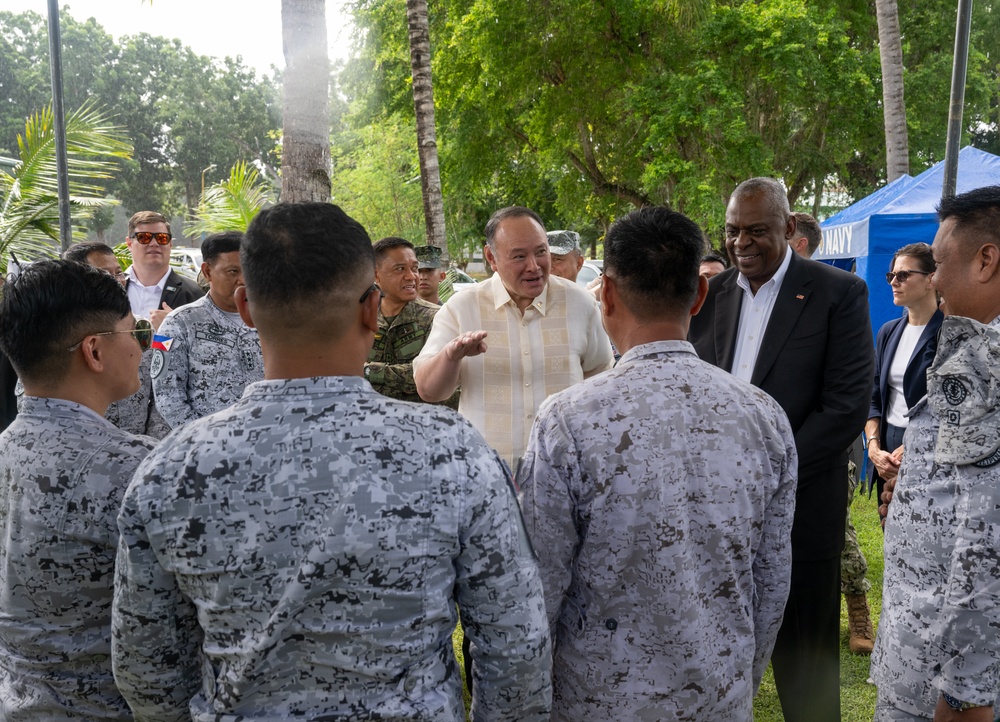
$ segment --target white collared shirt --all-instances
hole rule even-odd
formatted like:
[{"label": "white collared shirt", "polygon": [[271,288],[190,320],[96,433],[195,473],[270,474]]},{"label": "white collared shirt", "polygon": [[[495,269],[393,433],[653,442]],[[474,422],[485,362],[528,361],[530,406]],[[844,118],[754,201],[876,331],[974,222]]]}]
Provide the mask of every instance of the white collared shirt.
[{"label": "white collared shirt", "polygon": [[771,279],[762,285],[755,295],[752,291],[748,280],[742,273],[738,274],[737,283],[744,291],[731,373],[738,378],[750,382],[765,332],[779,291],[794,252],[790,246],[786,250],[785,258]]},{"label": "white collared shirt", "polygon": [[143,285],[136,275],[133,264],[126,271],[129,280],[127,288],[132,312],[136,318],[150,318],[151,311],[159,309],[164,286],[170,271],[169,267],[156,284],[148,286]]},{"label": "white collared shirt", "polygon": [[546,289],[521,313],[500,279],[498,273],[490,279],[454,294],[436,315],[426,343],[413,364],[414,370],[463,332],[482,330],[488,331],[486,354],[463,358],[460,374],[461,392],[459,410],[483,435],[487,441],[514,470],[526,447],[528,436],[538,408],[548,396],[590,376],[610,368],[613,362],[611,346],[602,324],[600,313],[592,295],[574,283],[550,275]]}]

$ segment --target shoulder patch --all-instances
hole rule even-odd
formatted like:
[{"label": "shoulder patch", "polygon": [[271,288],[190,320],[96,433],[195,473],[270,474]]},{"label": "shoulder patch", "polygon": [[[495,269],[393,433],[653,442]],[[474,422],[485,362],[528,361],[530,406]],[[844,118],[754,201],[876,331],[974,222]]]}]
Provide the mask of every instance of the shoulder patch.
[{"label": "shoulder patch", "polygon": [[166,366],[164,351],[158,348],[154,351],[150,369],[152,378],[157,378]]}]

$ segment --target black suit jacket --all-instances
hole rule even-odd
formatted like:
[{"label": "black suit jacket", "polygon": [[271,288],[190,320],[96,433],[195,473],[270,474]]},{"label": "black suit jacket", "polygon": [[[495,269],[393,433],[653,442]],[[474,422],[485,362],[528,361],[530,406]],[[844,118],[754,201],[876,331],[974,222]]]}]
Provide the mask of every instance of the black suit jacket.
[{"label": "black suit jacket", "polygon": [[205,293],[197,283],[171,269],[166,281],[160,301],[160,309],[164,302],[173,309],[190,303],[205,295]]},{"label": "black suit jacket", "polygon": [[[795,437],[799,459],[796,510],[792,536],[793,557],[797,560],[829,559],[839,553],[844,541],[846,506],[846,465],[848,448],[862,430],[867,417],[872,388],[874,360],[867,287],[862,278],[793,253],[764,334],[750,382],[775,398],[788,415]],[[727,371],[731,370],[744,291],[737,285],[737,269],[729,269],[711,280],[705,305],[692,320],[689,337],[700,357]]]},{"label": "black suit jacket", "polygon": [[[873,392],[868,417],[880,417],[879,434],[881,439],[887,439],[887,418],[889,402],[888,375],[903,332],[907,325],[907,315],[884,323],[876,336]],[[911,408],[927,393],[926,372],[933,361],[936,353],[937,341],[944,314],[938,309],[928,322],[918,341],[904,372],[903,385],[904,397],[907,407]],[[869,480],[869,490],[878,483],[877,471],[872,465]],[[885,448],[883,440],[880,445]]]}]

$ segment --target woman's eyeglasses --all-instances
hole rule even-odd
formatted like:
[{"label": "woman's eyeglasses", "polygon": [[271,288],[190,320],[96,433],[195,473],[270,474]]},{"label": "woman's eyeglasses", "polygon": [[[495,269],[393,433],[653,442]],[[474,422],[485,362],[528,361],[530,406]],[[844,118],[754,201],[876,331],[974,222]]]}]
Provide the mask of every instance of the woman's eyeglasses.
[{"label": "woman's eyeglasses", "polygon": [[[136,319],[134,329],[123,331],[111,331],[88,334],[88,336],[99,336],[112,335],[122,333],[132,333],[143,351],[151,347],[153,335],[153,328],[151,322],[146,319]],[[73,351],[82,344],[86,337],[66,350]]]},{"label": "woman's eyeglasses", "polygon": [[886,280],[890,285],[894,279],[899,281],[901,283],[905,283],[912,274],[930,275],[931,272],[916,270],[902,270],[897,272],[890,272],[886,274]]}]

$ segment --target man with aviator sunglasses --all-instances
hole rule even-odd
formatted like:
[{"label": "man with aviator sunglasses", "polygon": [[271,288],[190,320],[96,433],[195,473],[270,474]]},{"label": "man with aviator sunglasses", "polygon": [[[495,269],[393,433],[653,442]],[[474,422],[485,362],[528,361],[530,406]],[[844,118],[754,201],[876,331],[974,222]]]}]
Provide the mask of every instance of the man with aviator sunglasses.
[{"label": "man with aviator sunglasses", "polygon": [[128,295],[133,314],[137,317],[149,318],[156,329],[170,310],[192,302],[202,297],[204,293],[197,283],[180,275],[169,266],[172,238],[169,222],[162,214],[152,211],[141,211],[130,217],[126,242],[134,263],[126,270]]},{"label": "man with aviator sunglasses", "polygon": [[111,616],[118,510],[130,478],[155,441],[127,433],[103,418],[108,405],[137,391],[142,348],[151,344],[151,328],[147,320],[134,321],[124,289],[110,274],[90,266],[66,260],[46,260],[27,266],[16,280],[7,283],[0,299],[0,344],[24,385],[25,395],[19,415],[0,437],[0,554],[0,596],[4,601],[0,632],[0,719],[79,719],[132,720],[132,713],[115,686],[111,664]]}]

